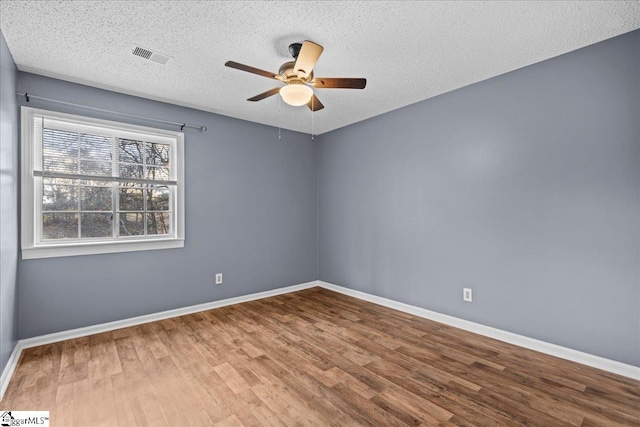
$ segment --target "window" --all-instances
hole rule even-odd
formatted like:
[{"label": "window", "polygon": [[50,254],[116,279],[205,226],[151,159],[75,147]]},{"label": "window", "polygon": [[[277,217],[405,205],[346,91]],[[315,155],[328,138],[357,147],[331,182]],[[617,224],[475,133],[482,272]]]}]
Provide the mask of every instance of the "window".
[{"label": "window", "polygon": [[22,107],[22,259],[184,247],[184,186],[183,147],[184,137],[181,133]]}]

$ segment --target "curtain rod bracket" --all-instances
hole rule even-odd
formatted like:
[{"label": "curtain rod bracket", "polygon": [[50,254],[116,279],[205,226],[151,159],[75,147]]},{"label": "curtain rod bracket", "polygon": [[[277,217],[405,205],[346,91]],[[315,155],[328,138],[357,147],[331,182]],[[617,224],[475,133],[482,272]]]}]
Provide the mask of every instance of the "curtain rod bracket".
[{"label": "curtain rod bracket", "polygon": [[183,123],[180,128],[180,129],[182,132],[186,124]]},{"label": "curtain rod bracket", "polygon": [[30,102],[29,96],[28,93],[25,93],[25,96],[26,102]]}]

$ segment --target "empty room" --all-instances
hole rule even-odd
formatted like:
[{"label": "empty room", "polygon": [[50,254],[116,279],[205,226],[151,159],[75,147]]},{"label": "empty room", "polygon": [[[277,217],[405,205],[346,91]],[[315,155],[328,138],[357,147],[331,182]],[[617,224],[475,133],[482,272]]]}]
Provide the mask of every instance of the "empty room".
[{"label": "empty room", "polygon": [[22,1],[0,0],[0,426],[640,426],[640,1]]}]

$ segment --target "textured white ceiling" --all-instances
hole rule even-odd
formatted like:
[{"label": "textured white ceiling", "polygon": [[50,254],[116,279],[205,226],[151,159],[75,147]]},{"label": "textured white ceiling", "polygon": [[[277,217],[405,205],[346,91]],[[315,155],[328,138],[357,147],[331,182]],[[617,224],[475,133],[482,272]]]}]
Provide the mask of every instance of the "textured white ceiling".
[{"label": "textured white ceiling", "polygon": [[[287,49],[289,44],[309,39],[324,46],[325,50],[315,69],[315,75],[326,77],[367,77],[368,83],[365,90],[315,90],[325,109],[313,114],[314,134],[320,134],[467,85],[598,42],[640,27],[640,3],[636,1],[530,1],[375,2],[357,1],[326,2],[316,1],[299,2],[103,1],[0,1],[0,26],[19,69],[40,74],[196,108],[221,114],[307,133],[311,133],[311,112],[305,107],[292,107],[282,103],[280,118],[278,95],[253,104],[245,99],[279,85],[276,81],[224,67],[228,59],[277,73],[280,64],[291,59]],[[165,66],[131,55],[131,49],[134,44],[174,57]]]}]

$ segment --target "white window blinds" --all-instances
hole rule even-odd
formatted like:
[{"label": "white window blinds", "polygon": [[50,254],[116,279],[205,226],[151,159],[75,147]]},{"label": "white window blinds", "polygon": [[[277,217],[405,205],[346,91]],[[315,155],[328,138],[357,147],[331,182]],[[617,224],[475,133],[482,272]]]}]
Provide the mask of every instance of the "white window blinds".
[{"label": "white window blinds", "polygon": [[177,185],[172,159],[175,159],[175,139],[154,135],[146,135],[93,126],[87,126],[76,123],[34,115],[34,175],[42,177],[127,182],[144,184]]}]

